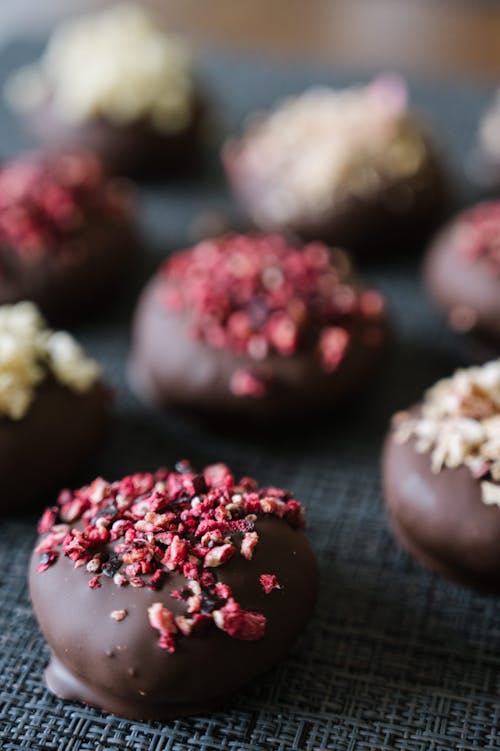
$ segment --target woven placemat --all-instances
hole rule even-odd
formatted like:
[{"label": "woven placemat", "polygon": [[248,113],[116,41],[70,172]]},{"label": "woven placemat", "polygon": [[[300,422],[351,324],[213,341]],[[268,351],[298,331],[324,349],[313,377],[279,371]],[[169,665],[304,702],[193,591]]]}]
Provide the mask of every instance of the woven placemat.
[{"label": "woven placemat", "polygon": [[[285,436],[248,436],[240,423],[232,436],[143,408],[128,391],[124,377],[130,310],[140,284],[166,251],[187,242],[191,219],[202,209],[233,211],[214,155],[200,181],[169,188],[143,188],[140,197],[149,249],[134,285],[107,316],[75,330],[92,354],[101,360],[118,394],[116,423],[108,448],[81,472],[75,483],[100,473],[111,479],[137,469],[151,469],[188,455],[199,465],[212,460],[225,460],[239,472],[292,488],[308,508],[308,531],[319,560],[322,588],[316,613],[307,630],[284,662],[236,696],[219,712],[170,723],[133,723],[76,704],[60,702],[46,691],[42,676],[49,654],[32,615],[26,584],[26,567],[34,539],[35,516],[0,521],[0,749],[35,751],[178,751],[182,749],[244,751],[384,751],[497,750],[500,746],[500,608],[497,601],[454,587],[420,569],[396,547],[385,525],[378,466],[381,442],[391,412],[416,400],[425,387],[463,362],[458,347],[428,303],[420,287],[417,260],[398,259],[385,268],[371,268],[367,274],[388,296],[395,324],[395,343],[382,376],[346,414],[331,417],[307,431],[298,427]],[[346,83],[355,79],[345,72],[206,54],[203,76],[220,113],[220,132],[232,129],[245,113],[316,81]],[[418,81],[411,85],[416,106],[437,126],[458,176],[464,153],[472,141],[476,119],[492,91],[464,85]],[[0,109],[0,154],[11,153],[26,144],[7,113]],[[34,47],[16,43],[0,55],[2,73],[35,55]],[[461,201],[471,199],[473,192],[461,189]]]}]

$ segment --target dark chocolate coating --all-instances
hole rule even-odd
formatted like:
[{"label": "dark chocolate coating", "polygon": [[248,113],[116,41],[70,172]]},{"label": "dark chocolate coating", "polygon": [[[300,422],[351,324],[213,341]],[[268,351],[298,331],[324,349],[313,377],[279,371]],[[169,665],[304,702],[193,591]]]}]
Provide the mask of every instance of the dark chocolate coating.
[{"label": "dark chocolate coating", "polygon": [[400,445],[396,443],[392,432],[386,440],[383,456],[383,482],[388,513],[394,533],[401,545],[426,567],[453,581],[487,591],[500,592],[500,508],[484,504],[481,498],[480,481],[474,478],[468,468],[463,466],[455,469],[444,468],[437,475],[431,471],[430,454],[418,454],[413,440]]},{"label": "dark chocolate coating", "polygon": [[111,403],[110,393],[102,383],[97,382],[86,392],[78,394],[49,378],[37,388],[35,397],[27,413],[22,419],[14,421],[6,417],[0,418],[0,513],[5,514],[21,513],[31,506],[42,506],[51,500],[51,496],[67,482],[82,463],[100,444],[106,433],[110,421]]},{"label": "dark chocolate coating", "polygon": [[500,276],[485,258],[470,260],[464,258],[462,251],[453,241],[453,233],[454,223],[452,222],[441,231],[432,244],[425,259],[424,270],[424,278],[426,285],[438,307],[449,320],[453,320],[457,310],[464,309],[468,310],[475,321],[469,333],[488,339],[495,344],[496,355],[500,346]]},{"label": "dark chocolate coating", "polygon": [[[427,156],[419,170],[413,176],[384,183],[374,192],[365,196],[350,195],[342,199],[332,200],[332,205],[325,213],[312,217],[298,216],[284,224],[267,224],[260,229],[289,233],[305,240],[321,240],[331,245],[346,248],[360,257],[377,257],[388,253],[405,254],[433,229],[445,213],[449,200],[449,190],[443,166],[432,144],[427,141]],[[241,147],[237,140],[227,143],[223,153],[223,160],[228,180],[238,201],[251,218],[258,224],[256,217],[269,198],[266,175],[250,174],[240,166],[238,152]]]},{"label": "dark chocolate coating", "polygon": [[[328,372],[322,369],[315,353],[311,349],[288,356],[274,354],[259,362],[248,357],[238,356],[228,349],[217,349],[190,337],[188,316],[168,311],[161,301],[162,279],[155,276],[143,291],[136,310],[133,328],[133,342],[129,366],[131,383],[140,396],[162,406],[174,406],[205,414],[240,416],[252,421],[259,421],[271,418],[292,420],[340,404],[364,385],[376,369],[385,348],[387,333],[385,320],[360,322],[349,344],[344,358],[334,371]],[[252,369],[270,383],[268,391],[263,397],[234,396],[229,389],[231,375],[240,367]],[[380,332],[380,342],[372,347],[363,342],[363,330],[374,327]]]},{"label": "dark chocolate coating", "polygon": [[60,118],[49,102],[25,119],[25,126],[43,147],[50,149],[74,148],[79,147],[93,152],[102,159],[111,173],[121,175],[163,177],[175,176],[188,173],[196,166],[201,157],[201,148],[205,123],[205,105],[198,94],[193,101],[193,116],[185,128],[176,133],[163,133],[156,129],[147,121],[143,120],[121,125],[112,123],[102,118],[75,125]]},{"label": "dark chocolate coating", "polygon": [[[314,556],[303,532],[276,518],[264,518],[255,523],[260,539],[250,562],[238,553],[226,564],[214,570],[219,580],[228,584],[243,608],[262,612],[267,618],[265,636],[258,641],[243,641],[231,637],[210,623],[204,631],[187,637],[177,636],[177,650],[172,655],[158,646],[158,632],[149,625],[147,608],[158,601],[176,614],[184,612],[186,604],[172,598],[169,592],[186,584],[181,574],[170,574],[163,588],[155,593],[147,588],[119,587],[110,579],[103,575],[101,588],[93,590],[88,587],[89,575],[84,568],[74,569],[72,562],[63,557],[44,573],[36,573],[38,556],[34,555],[31,563],[30,586],[33,605],[41,628],[52,650],[52,657],[46,673],[48,687],[62,698],[82,701],[116,714],[135,719],[165,719],[206,709],[268,669],[284,656],[303,628],[311,613],[317,593],[317,571]],[[266,595],[260,586],[259,577],[262,573],[275,573],[283,588]],[[126,609],[129,615],[119,623],[109,617],[115,609]]]},{"label": "dark chocolate coating", "polygon": [[138,239],[136,229],[131,221],[105,220],[92,219],[71,242],[75,247],[68,251],[66,255],[47,253],[32,259],[24,257],[11,248],[0,247],[0,305],[13,303],[24,300],[30,300],[36,303],[52,324],[65,324],[95,313],[113,301],[117,290],[129,271],[138,248]]}]

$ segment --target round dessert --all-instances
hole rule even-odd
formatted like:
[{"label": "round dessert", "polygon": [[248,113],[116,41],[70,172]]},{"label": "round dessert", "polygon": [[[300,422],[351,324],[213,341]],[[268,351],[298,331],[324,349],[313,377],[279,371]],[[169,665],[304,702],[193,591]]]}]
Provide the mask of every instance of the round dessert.
[{"label": "round dessert", "polygon": [[5,163],[0,169],[0,305],[28,299],[34,301],[52,322],[66,322],[92,313],[110,301],[129,269],[137,247],[136,233],[132,215],[131,193],[128,185],[106,176],[99,161],[88,153],[61,153],[48,156],[35,155]]},{"label": "round dessert", "polygon": [[386,441],[383,459],[383,476],[386,501],[392,527],[399,542],[421,563],[451,580],[487,591],[500,591],[500,360],[494,360],[482,366],[459,370],[451,377],[440,381],[426,393],[422,402],[408,411],[394,415],[392,429]]},{"label": "round dessert", "polygon": [[500,342],[500,201],[489,201],[480,204],[459,214],[440,232],[429,250],[424,267],[424,273],[426,284],[438,306],[445,314],[451,327],[458,332],[469,332],[495,346],[497,355]]},{"label": "round dessert", "polygon": [[204,118],[202,100],[194,81],[190,53],[182,41],[159,28],[142,6],[126,2],[90,15],[67,20],[55,30],[42,57],[37,63],[20,69],[7,81],[6,98],[12,109],[22,116],[27,128],[47,147],[84,147],[96,152],[114,172],[121,174],[156,173],[167,176],[182,172],[193,166],[198,158]]},{"label": "round dessert", "polygon": [[96,362],[87,357],[75,340],[67,333],[48,330],[43,319],[33,303],[25,302],[10,306],[0,306],[0,513],[20,512],[30,504],[46,502],[46,493],[51,492],[69,479],[79,466],[100,443],[110,418],[110,393],[101,380],[100,370]]},{"label": "round dessert", "polygon": [[202,242],[167,259],[142,293],[135,315],[130,370],[132,384],[140,396],[162,406],[172,406],[219,416],[243,416],[252,422],[275,418],[294,420],[342,403],[368,381],[379,363],[387,340],[387,322],[383,298],[377,291],[362,288],[354,277],[347,254],[316,242],[295,248],[279,235],[246,236],[230,235]]},{"label": "round dessert", "polygon": [[408,110],[406,84],[396,76],[376,78],[370,85],[338,90],[322,87],[313,88],[294,98],[287,99],[269,114],[252,118],[240,139],[230,139],[223,148],[223,160],[229,181],[243,207],[258,227],[267,231],[291,232],[305,239],[320,239],[366,255],[386,252],[402,240],[413,243],[426,232],[439,217],[445,205],[445,188],[442,168],[433,145],[423,126]]},{"label": "round dessert", "polygon": [[39,525],[40,538],[31,561],[30,586],[36,617],[53,653],[45,675],[49,688],[63,699],[78,700],[131,719],[164,719],[205,710],[271,667],[284,656],[306,624],[316,599],[317,571],[314,557],[303,531],[303,509],[289,492],[273,487],[261,488],[248,476],[237,482],[225,464],[210,465],[199,475],[183,460],[172,470],[161,469],[154,474],[136,474],[110,484],[100,478],[76,492],[63,491],[56,505],[46,510]]}]

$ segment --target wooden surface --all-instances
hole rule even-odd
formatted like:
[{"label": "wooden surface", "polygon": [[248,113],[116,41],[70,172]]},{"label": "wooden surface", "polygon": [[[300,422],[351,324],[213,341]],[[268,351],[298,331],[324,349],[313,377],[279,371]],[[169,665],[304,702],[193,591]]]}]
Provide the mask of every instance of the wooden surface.
[{"label": "wooden surface", "polygon": [[[356,67],[388,67],[440,76],[500,79],[500,2],[476,0],[141,0],[156,9],[167,25],[188,34],[199,44],[291,57],[304,57]],[[60,15],[105,4],[103,0],[0,0],[0,35],[5,39],[15,34],[49,29]]]}]

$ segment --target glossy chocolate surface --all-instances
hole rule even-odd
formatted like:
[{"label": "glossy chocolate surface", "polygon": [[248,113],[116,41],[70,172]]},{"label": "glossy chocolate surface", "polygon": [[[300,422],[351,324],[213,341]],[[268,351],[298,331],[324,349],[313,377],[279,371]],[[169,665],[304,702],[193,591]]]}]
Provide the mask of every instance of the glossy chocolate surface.
[{"label": "glossy chocolate surface", "polygon": [[383,457],[383,481],[388,513],[396,538],[419,562],[451,580],[484,590],[500,591],[500,508],[487,505],[481,499],[480,481],[473,477],[469,469],[463,466],[455,469],[444,468],[437,474],[432,473],[430,465],[430,454],[417,454],[413,440],[398,446],[391,432],[386,441]]},{"label": "glossy chocolate surface", "polygon": [[[158,646],[158,634],[148,622],[147,608],[153,603],[160,602],[177,614],[185,612],[185,603],[170,597],[170,591],[183,586],[187,582],[181,574],[171,572],[160,592],[146,588],[120,587],[103,575],[101,589],[91,589],[88,585],[89,576],[84,567],[76,569],[68,558],[61,557],[46,571],[37,574],[38,555],[34,555],[31,563],[30,584],[33,605],[41,628],[52,650],[52,656],[46,675],[49,688],[62,698],[82,701],[122,716],[137,719],[165,719],[202,710],[220,701],[270,667],[283,657],[304,627],[313,607],[317,589],[317,573],[315,559],[303,532],[278,519],[262,518],[255,524],[260,538],[251,561],[238,554],[216,570],[218,580],[229,585],[242,607],[263,613],[267,619],[265,637],[256,641],[243,641],[229,636],[210,623],[205,630],[187,637],[179,637],[175,653],[171,654]],[[282,587],[266,595],[259,583],[260,573],[275,573]],[[120,622],[111,619],[110,612],[124,608],[129,614]]]},{"label": "glossy chocolate surface", "polygon": [[49,501],[53,493],[70,480],[73,474],[88,456],[99,446],[106,434],[110,419],[111,405],[110,394],[105,386],[98,382],[85,393],[78,394],[59,384],[52,379],[47,379],[37,390],[34,400],[23,420],[14,421],[4,417],[0,419],[0,513],[9,515],[23,512],[27,507],[44,505]]},{"label": "glossy chocolate surface", "polygon": [[[358,257],[376,257],[390,252],[405,254],[438,223],[445,211],[449,200],[449,189],[443,166],[432,145],[428,142],[426,158],[418,172],[410,178],[399,179],[379,186],[373,193],[362,196],[351,195],[339,200],[332,196],[332,206],[319,216],[299,216],[283,225],[274,224],[260,227],[268,231],[289,232],[305,240],[320,240],[355,252]],[[258,174],[250,174],[241,168],[238,157],[239,144],[235,141],[225,155],[224,164],[228,180],[236,197],[250,217],[260,226],[257,218],[266,202],[269,190],[265,179]]]},{"label": "glossy chocolate surface", "polygon": [[496,353],[500,345],[500,276],[486,258],[470,259],[465,258],[462,251],[453,240],[453,221],[435,239],[427,255],[424,266],[424,280],[436,304],[449,320],[453,328],[466,331],[487,338],[496,344]]},{"label": "glossy chocolate surface", "polygon": [[[142,398],[163,406],[176,406],[201,413],[243,416],[251,420],[260,420],[268,418],[292,419],[339,405],[367,382],[379,364],[387,340],[387,324],[385,319],[360,321],[348,346],[345,357],[334,371],[328,372],[321,368],[313,351],[309,349],[286,357],[274,354],[259,362],[243,356],[239,356],[227,349],[217,349],[191,337],[189,331],[189,320],[186,315],[171,312],[161,302],[161,280],[156,276],[146,287],[139,301],[134,320],[133,343],[129,365],[130,378],[134,388]],[[249,367],[270,382],[268,393],[261,397],[235,396],[230,391],[230,377],[239,367]],[[368,328],[376,330],[376,342],[367,344],[362,337]]]}]

